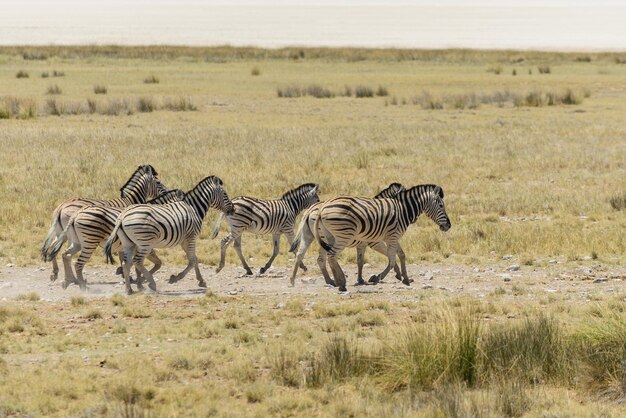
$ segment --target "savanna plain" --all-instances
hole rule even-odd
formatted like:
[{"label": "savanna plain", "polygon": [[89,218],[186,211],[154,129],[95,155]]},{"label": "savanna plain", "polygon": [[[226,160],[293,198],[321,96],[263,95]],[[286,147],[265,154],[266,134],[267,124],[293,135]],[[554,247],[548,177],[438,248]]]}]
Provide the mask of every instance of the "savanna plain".
[{"label": "savanna plain", "polygon": [[[624,416],[626,397],[626,55],[617,53],[566,53],[523,51],[208,48],[206,47],[0,47],[0,416],[417,416],[421,417]],[[164,263],[156,293],[125,296],[114,270],[99,251],[85,268],[88,292],[49,281],[50,266],[38,258],[56,204],[69,197],[112,198],[139,164],[153,164],[166,187],[188,190],[207,174],[221,177],[229,194],[273,199],[304,182],[320,183],[322,200],[338,194],[372,196],[393,181],[408,186],[432,182],[443,187],[452,228],[444,234],[425,216],[411,227],[402,240],[413,284],[405,286],[389,275],[381,285],[354,287],[355,250],[346,250],[340,260],[350,277],[347,295],[325,286],[315,262],[317,245],[311,246],[295,287],[288,287],[293,258],[284,239],[275,266],[266,275],[245,276],[231,247],[225,271],[215,274],[220,242],[209,238],[217,213],[209,211],[197,249],[208,290],[198,288],[192,275],[172,286],[163,280],[186,264],[182,249],[159,250]],[[243,235],[243,252],[257,270],[271,255],[270,237]],[[369,251],[365,268],[367,275],[381,271],[387,260]]]}]

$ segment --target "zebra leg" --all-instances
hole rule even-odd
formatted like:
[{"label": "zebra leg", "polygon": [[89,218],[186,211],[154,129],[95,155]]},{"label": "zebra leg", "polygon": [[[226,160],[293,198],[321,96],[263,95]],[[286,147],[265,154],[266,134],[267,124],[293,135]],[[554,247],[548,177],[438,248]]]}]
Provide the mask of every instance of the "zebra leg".
[{"label": "zebra leg", "polygon": [[64,266],[65,274],[65,278],[62,286],[64,290],[72,283],[78,284],[78,281],[75,276],[72,267],[72,262],[71,260],[74,254],[75,254],[81,250],[81,246],[76,243],[72,243],[69,249],[63,253],[62,258]]},{"label": "zebra leg", "polygon": [[[291,286],[295,286],[295,280],[297,273],[299,267],[301,267],[303,258],[311,244],[314,238],[312,234],[303,234],[301,239],[299,243],[298,250],[296,254],[296,258],[291,278],[290,277]],[[293,239],[287,234],[287,238],[293,242]]]},{"label": "zebra leg", "polygon": [[391,243],[387,243],[387,248],[388,264],[384,270],[378,275],[374,275],[370,280],[370,282],[373,278],[373,284],[377,284],[384,279],[391,269],[395,266],[397,247],[398,245],[396,241]]},{"label": "zebra leg", "polygon": [[84,267],[91,257],[94,251],[97,247],[97,243],[96,246],[89,242],[84,242],[81,246],[81,251],[79,256],[75,264],[75,267],[78,283],[81,289],[82,290],[86,290],[86,280],[84,279],[83,272]]},{"label": "zebra leg", "polygon": [[357,255],[357,282],[354,284],[357,286],[364,285],[367,283],[363,280],[362,275],[363,268],[364,262],[364,256],[366,248],[366,244],[360,244],[356,247]]},{"label": "zebra leg", "polygon": [[400,277],[399,278],[398,273],[396,268],[396,277],[400,280],[402,277],[402,283],[408,286],[413,280],[409,279],[406,267],[406,256],[400,245],[398,245],[398,249],[397,251],[401,266],[401,277]]},{"label": "zebra leg", "polygon": [[[168,281],[170,283],[174,283],[184,278],[191,269],[196,267],[197,263],[197,258],[195,252],[195,240],[190,242],[183,242],[182,246],[188,258],[188,264],[182,272],[177,275],[172,275]],[[196,269],[196,274],[200,287],[206,287],[206,284],[202,278],[200,274],[199,269]]]},{"label": "zebra leg", "polygon": [[246,261],[242,251],[241,240],[241,235],[238,236],[238,237],[234,239],[234,244],[235,250],[245,270],[247,275],[252,275],[253,273]]},{"label": "zebra leg", "polygon": [[219,273],[223,268],[225,264],[225,260],[226,252],[227,248],[234,239],[233,234],[231,231],[226,237],[225,236],[221,242],[221,251],[220,262],[217,268],[216,269],[216,273]]},{"label": "zebra leg", "polygon": [[345,275],[337,261],[335,254],[329,252],[328,257],[328,262],[330,266],[333,273],[335,283],[338,285],[340,292],[347,292],[346,285]]},{"label": "zebra leg", "polygon": [[[285,233],[286,236],[288,241],[289,247],[291,247],[295,238],[295,235],[292,229],[291,229],[286,232]],[[304,253],[302,257],[299,261],[296,262],[297,267],[298,266],[305,272],[307,271],[307,267],[303,264]],[[305,253],[308,248],[310,244],[314,238],[313,236],[310,236],[310,240],[304,251]],[[307,239],[309,237],[304,236],[303,241]],[[303,233],[303,235],[307,235],[309,234]],[[294,275],[294,280],[295,278],[295,273]]]},{"label": "zebra leg", "polygon": [[[370,248],[386,256],[387,254],[387,246],[382,242],[375,242],[377,243],[373,243],[369,244]],[[396,274],[396,278],[399,280],[402,280],[402,275],[399,267],[396,263],[393,267]],[[372,276],[369,280],[368,282],[373,283],[375,283],[375,280],[377,276]]]},{"label": "zebra leg", "polygon": [[59,268],[58,263],[56,259],[56,257],[55,257],[51,260],[52,264],[52,272],[50,276],[50,281],[54,282],[55,281],[58,279]]},{"label": "zebra leg", "polygon": [[145,247],[143,248],[138,248],[134,257],[133,258],[133,263],[135,266],[137,273],[137,288],[140,290],[144,290],[142,282],[144,277],[148,283],[148,287],[152,290],[156,292],[157,291],[155,283],[151,273],[147,269],[144,264],[146,256],[151,250]]},{"label": "zebra leg", "polygon": [[324,249],[320,247],[319,253],[318,255],[317,262],[325,281],[325,283],[330,285],[334,287],[336,287],[335,281],[331,278],[326,267],[327,257],[327,253]]},{"label": "zebra leg", "polygon": [[161,268],[162,264],[162,262],[154,250],[153,250],[147,255],[147,259],[151,261],[154,264],[152,268],[149,270],[152,275]]},{"label": "zebra leg", "polygon": [[122,265],[123,263],[124,253],[121,249],[118,253],[119,261],[120,261],[120,265],[116,270],[116,275],[122,275],[123,273],[123,269]]},{"label": "zebra leg", "polygon": [[279,252],[280,237],[281,235],[280,233],[279,233],[272,234],[273,247],[273,251],[272,255],[268,261],[265,266],[260,269],[260,274],[262,274],[266,272],[271,266],[271,265],[278,254]]}]

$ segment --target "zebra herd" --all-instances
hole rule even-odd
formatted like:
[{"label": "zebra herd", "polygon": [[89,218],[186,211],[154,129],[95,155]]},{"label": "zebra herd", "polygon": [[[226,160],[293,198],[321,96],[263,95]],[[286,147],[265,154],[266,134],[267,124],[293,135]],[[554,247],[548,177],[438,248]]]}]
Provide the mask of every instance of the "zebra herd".
[{"label": "zebra herd", "polygon": [[[443,204],[444,191],[437,185],[420,185],[405,189],[400,183],[393,183],[372,199],[349,196],[339,196],[320,203],[318,184],[307,183],[285,193],[279,200],[265,200],[242,196],[230,199],[219,176],[207,176],[187,193],[177,189],[168,191],[158,178],[156,170],[151,165],[141,165],[120,190],[121,198],[109,200],[77,198],[64,201],[53,212],[52,224],[41,249],[41,258],[52,263],[51,281],[58,279],[59,268],[56,258],[67,241],[71,244],[61,255],[65,274],[63,289],[73,283],[86,290],[83,268],[97,247],[103,247],[108,262],[114,263],[113,254],[118,254],[121,265],[116,273],[124,275],[126,294],[132,294],[130,268],[135,267],[137,288],[142,291],[144,279],[151,290],[157,291],[153,275],[162,264],[154,249],[181,245],[189,262],[183,271],[170,277],[169,282],[174,284],[194,268],[199,287],[207,287],[198,265],[196,246],[204,218],[210,208],[217,209],[220,213],[212,234],[212,239],[218,235],[222,219],[226,217],[231,230],[221,242],[220,262],[216,274],[224,267],[227,247],[232,243],[247,275],[253,274],[242,253],[241,238],[244,231],[272,235],[273,249],[271,257],[260,270],[261,275],[268,270],[278,254],[281,235],[285,235],[296,258],[290,281],[294,285],[298,269],[307,270],[303,262],[304,254],[315,239],[321,245],[317,261],[326,282],[346,292],[345,275],[336,258],[347,247],[357,247],[358,284],[366,284],[362,277],[365,250],[368,246],[388,257],[388,264],[381,273],[370,278],[370,282],[379,283],[393,267],[398,279],[409,286],[404,253],[398,242],[410,225],[423,212],[445,232],[451,225]],[[295,219],[304,210],[298,230],[294,233]],[[149,271],[144,264],[146,258],[154,264]],[[79,256],[72,270],[72,257],[79,252]],[[327,261],[332,271],[332,279],[326,267]],[[400,268],[396,263],[396,254],[400,261]]]}]

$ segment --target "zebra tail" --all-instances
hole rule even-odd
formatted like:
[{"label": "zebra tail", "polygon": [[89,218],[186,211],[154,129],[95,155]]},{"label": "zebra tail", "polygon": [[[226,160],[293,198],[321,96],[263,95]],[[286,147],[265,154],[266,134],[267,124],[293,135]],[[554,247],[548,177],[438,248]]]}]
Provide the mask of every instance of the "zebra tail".
[{"label": "zebra tail", "polygon": [[117,220],[114,228],[111,234],[107,239],[104,244],[104,249],[105,255],[107,262],[111,264],[116,264],[112,254],[112,248],[117,239],[117,233],[121,225],[121,215]]},{"label": "zebra tail", "polygon": [[60,251],[63,245],[67,241],[68,235],[68,230],[71,224],[73,227],[74,215],[66,227],[53,243],[53,245],[48,248],[47,254],[45,257],[45,261],[50,261],[55,258]]},{"label": "zebra tail", "polygon": [[322,233],[321,235],[319,232],[319,228],[324,226],[321,220],[322,217],[321,210],[316,220],[315,225],[315,231],[319,233],[315,234],[314,233],[314,237],[315,235],[319,244],[325,251],[329,252],[332,250],[332,246],[325,242],[322,237]]},{"label": "zebra tail", "polygon": [[49,261],[53,258],[48,259],[48,254],[50,250],[51,246],[56,240],[58,238],[56,233],[57,229],[57,223],[60,223],[59,218],[60,214],[56,209],[53,215],[52,222],[51,226],[45,239],[40,250],[40,254],[43,261]]},{"label": "zebra tail", "polygon": [[289,252],[296,253],[302,238],[303,230],[303,228],[308,227],[308,217],[306,216],[302,218],[297,230],[297,232],[289,250]]},{"label": "zebra tail", "polygon": [[221,224],[222,219],[225,213],[221,212],[220,213],[213,228],[212,232],[211,239],[215,239],[218,236]]}]

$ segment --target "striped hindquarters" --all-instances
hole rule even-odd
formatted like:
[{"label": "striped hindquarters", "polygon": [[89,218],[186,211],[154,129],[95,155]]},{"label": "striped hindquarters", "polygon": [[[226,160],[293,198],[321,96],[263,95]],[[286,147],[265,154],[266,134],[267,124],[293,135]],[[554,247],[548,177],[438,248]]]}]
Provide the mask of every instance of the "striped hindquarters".
[{"label": "striped hindquarters", "polygon": [[234,213],[228,216],[228,220],[232,228],[236,230],[245,230],[257,234],[265,234],[278,232],[290,227],[292,228],[297,214],[294,214],[287,202],[283,200],[264,200],[245,197],[233,198]]}]

